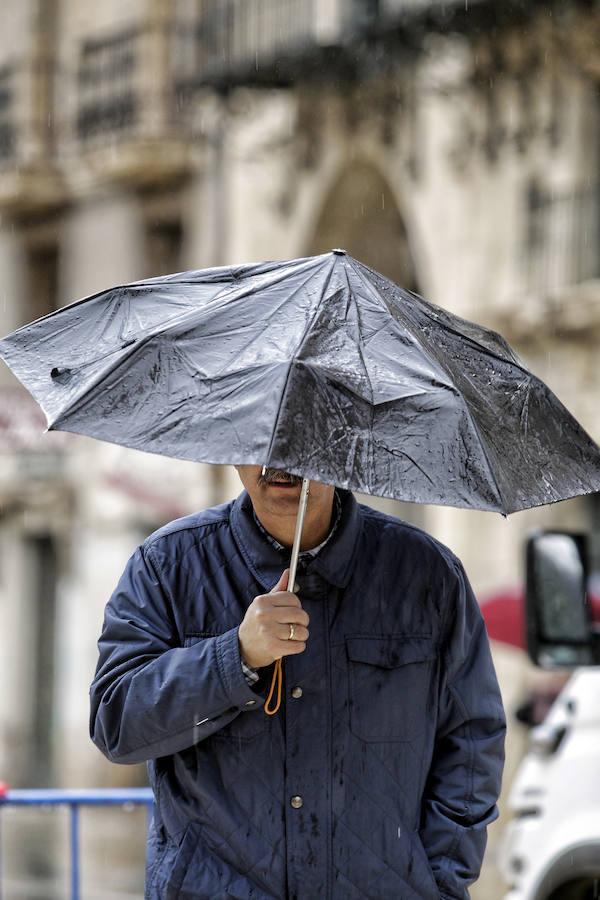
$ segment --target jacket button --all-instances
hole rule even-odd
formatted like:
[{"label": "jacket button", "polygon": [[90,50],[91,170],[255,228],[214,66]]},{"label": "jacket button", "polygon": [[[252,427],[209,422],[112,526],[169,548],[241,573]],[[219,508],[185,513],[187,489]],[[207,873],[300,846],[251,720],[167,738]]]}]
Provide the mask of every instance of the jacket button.
[{"label": "jacket button", "polygon": [[291,797],[291,805],[294,809],[298,809],[302,807],[303,805],[303,799],[300,795],[295,795]]},{"label": "jacket button", "polygon": [[303,693],[303,691],[301,687],[300,686],[296,686],[292,688],[291,694],[294,699],[298,699],[302,697]]},{"label": "jacket button", "polygon": [[256,700],[251,699],[245,702],[245,706],[250,707],[255,705],[256,704]]}]

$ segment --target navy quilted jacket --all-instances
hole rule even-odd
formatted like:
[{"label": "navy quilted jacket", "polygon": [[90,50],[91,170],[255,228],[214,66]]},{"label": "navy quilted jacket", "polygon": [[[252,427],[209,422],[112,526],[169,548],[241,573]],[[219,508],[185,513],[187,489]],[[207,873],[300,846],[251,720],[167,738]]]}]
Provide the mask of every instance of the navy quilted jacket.
[{"label": "navy quilted jacket", "polygon": [[236,501],[171,523],[146,540],[131,559],[106,609],[97,671],[91,690],[91,732],[94,742],[113,762],[132,763],[147,760],[156,803],[148,840],[146,898],[215,898],[313,900],[468,898],[467,887],[477,876],[485,846],[486,825],[495,818],[503,757],[504,717],[483,622],[460,564],[450,552],[420,530],[357,504],[350,493],[342,492],[342,519],[334,535],[316,557],[299,569],[300,598],[310,617],[310,640],[304,653],[284,659],[284,698],[279,712],[271,718],[262,710],[269,669],[253,691],[246,682],[240,663],[237,628],[251,599],[274,586],[288,560],[257,528],[247,493]]}]

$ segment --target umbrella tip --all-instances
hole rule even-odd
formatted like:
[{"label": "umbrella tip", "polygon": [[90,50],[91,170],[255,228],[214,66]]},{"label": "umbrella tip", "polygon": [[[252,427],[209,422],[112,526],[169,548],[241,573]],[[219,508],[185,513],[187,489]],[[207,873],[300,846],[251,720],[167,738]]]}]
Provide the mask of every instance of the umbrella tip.
[{"label": "umbrella tip", "polygon": [[345,249],[338,248],[334,248],[331,252],[336,255],[347,255],[347,253]]}]

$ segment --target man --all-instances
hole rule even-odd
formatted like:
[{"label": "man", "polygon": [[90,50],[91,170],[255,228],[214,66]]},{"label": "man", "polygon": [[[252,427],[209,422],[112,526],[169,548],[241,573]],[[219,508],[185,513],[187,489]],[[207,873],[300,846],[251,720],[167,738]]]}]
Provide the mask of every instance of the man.
[{"label": "man", "polygon": [[[246,490],[236,501],[174,522],[149,537],[130,560],[106,611],[97,672],[91,690],[91,736],[99,748],[116,763],[147,761],[156,802],[148,839],[146,897],[322,900],[464,898],[479,872],[488,824],[495,818],[502,766],[505,722],[482,619],[461,566],[451,552],[418,529],[356,503],[351,493],[311,482],[295,594],[287,589],[287,565],[299,498],[300,479],[276,470],[243,465],[237,468]],[[284,690],[279,711],[270,717],[263,712],[275,660],[283,656]]]}]

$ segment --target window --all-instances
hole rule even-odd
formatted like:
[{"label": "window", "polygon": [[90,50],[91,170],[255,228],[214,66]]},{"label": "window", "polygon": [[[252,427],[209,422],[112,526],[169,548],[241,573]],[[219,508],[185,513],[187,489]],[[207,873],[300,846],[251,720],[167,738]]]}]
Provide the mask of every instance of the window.
[{"label": "window", "polygon": [[25,588],[31,617],[30,626],[30,657],[23,660],[23,664],[32,668],[31,691],[29,710],[31,725],[31,735],[23,774],[25,783],[38,787],[52,784],[53,777],[52,750],[52,737],[54,714],[54,675],[55,665],[57,558],[55,540],[49,533],[25,537]]},{"label": "window", "polygon": [[146,234],[146,241],[147,271],[148,277],[152,277],[174,273],[181,270],[181,252],[183,233],[181,222],[177,220],[158,220],[148,223]]},{"label": "window", "polygon": [[58,307],[58,270],[59,256],[58,245],[53,243],[39,245],[35,244],[29,246],[26,251],[27,279],[26,299],[23,317],[24,322],[32,321],[51,312]]}]

